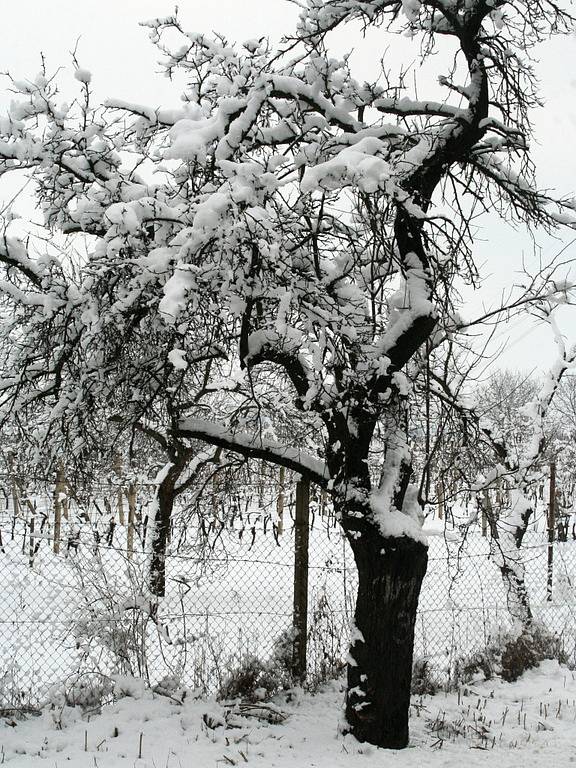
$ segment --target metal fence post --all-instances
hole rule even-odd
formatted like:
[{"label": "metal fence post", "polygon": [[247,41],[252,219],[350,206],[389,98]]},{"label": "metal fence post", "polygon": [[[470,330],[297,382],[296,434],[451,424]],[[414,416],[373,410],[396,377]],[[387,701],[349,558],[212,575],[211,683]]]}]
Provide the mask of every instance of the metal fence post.
[{"label": "metal fence post", "polygon": [[309,508],[310,486],[309,480],[301,478],[296,487],[295,541],[294,560],[294,593],[293,616],[294,638],[293,661],[294,678],[304,681],[306,675],[307,647],[308,587],[309,542]]},{"label": "metal fence post", "polygon": [[548,547],[547,570],[547,601],[552,601],[553,585],[553,549],[555,526],[555,505],[556,483],[556,466],[555,462],[551,462],[550,467],[550,489],[549,498],[548,521]]}]

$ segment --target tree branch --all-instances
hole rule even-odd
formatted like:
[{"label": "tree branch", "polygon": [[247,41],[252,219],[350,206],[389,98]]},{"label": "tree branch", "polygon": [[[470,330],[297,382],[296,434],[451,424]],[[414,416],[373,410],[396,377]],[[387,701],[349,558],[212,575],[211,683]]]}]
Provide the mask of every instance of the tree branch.
[{"label": "tree branch", "polygon": [[260,459],[284,467],[307,477],[321,487],[327,488],[329,477],[328,469],[323,462],[307,454],[302,450],[267,440],[258,435],[251,435],[247,433],[236,434],[221,426],[204,420],[189,418],[183,418],[177,429],[177,438],[182,439],[198,439],[211,444],[240,454],[247,457]]}]

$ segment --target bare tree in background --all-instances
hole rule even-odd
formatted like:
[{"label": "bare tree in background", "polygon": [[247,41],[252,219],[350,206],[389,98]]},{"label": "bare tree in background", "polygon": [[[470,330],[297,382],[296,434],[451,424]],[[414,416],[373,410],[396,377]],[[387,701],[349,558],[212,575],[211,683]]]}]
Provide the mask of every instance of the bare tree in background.
[{"label": "bare tree in background", "polygon": [[[535,311],[549,326],[557,355],[552,365],[539,381],[529,375],[504,371],[496,372],[485,385],[472,388],[470,375],[463,378],[445,367],[443,376],[432,372],[431,391],[447,409],[445,416],[437,419],[444,433],[448,432],[445,421],[452,426],[447,439],[443,434],[444,443],[437,447],[440,465],[452,462],[458,473],[455,485],[456,493],[467,492],[477,497],[490,525],[490,555],[502,574],[510,614],[523,632],[530,633],[534,619],[525,578],[523,543],[529,524],[534,521],[538,489],[548,476],[556,442],[561,436],[554,414],[559,395],[561,403],[566,401],[567,387],[563,386],[576,364],[576,344],[568,345],[557,323],[558,302],[544,301]],[[476,515],[472,515],[464,525],[476,522]],[[466,394],[458,387],[468,382]]]}]

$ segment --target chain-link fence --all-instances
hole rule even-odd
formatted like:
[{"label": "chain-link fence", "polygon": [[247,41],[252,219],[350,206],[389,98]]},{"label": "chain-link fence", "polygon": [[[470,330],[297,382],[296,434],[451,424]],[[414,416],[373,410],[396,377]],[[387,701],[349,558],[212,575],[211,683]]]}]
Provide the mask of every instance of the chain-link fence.
[{"label": "chain-link fence", "polygon": [[[91,503],[83,504],[61,494],[23,497],[15,502],[9,493],[0,521],[0,577],[3,587],[0,599],[0,707],[42,701],[51,686],[73,683],[77,692],[82,690],[82,680],[115,674],[143,677],[152,685],[171,679],[208,692],[218,691],[245,662],[256,659],[264,662],[283,652],[293,638],[295,559],[295,495],[287,490],[281,526],[260,486],[250,501],[232,503],[227,514],[175,515],[166,558],[166,596],[157,599],[149,594],[149,512],[153,489],[139,489],[133,521],[119,524],[117,488],[107,488]],[[429,569],[423,586],[417,623],[416,656],[427,660],[439,680],[449,682],[461,658],[486,645],[508,621],[505,592],[498,568],[489,558],[489,541],[473,526],[463,538],[454,527],[430,537]],[[355,601],[356,579],[352,555],[325,500],[319,495],[311,499],[309,524],[307,681],[312,685],[343,669]],[[576,540],[554,543],[553,593],[547,594],[548,544],[545,532],[528,531],[525,541],[526,580],[536,616],[562,640],[570,661],[576,661]],[[53,514],[60,503],[58,522]]]},{"label": "chain-link fence", "polygon": [[[511,629],[511,620],[506,605],[506,589],[499,569],[489,557],[489,539],[482,536],[479,530],[472,529],[463,539],[453,531],[444,536],[430,537],[429,564],[421,595],[416,636],[416,655],[428,659],[438,678],[449,681],[472,654],[497,642],[498,637]],[[558,638],[570,663],[576,663],[576,540],[548,542],[547,533],[531,530],[526,533],[522,549],[526,585],[534,618]],[[553,564],[550,571],[548,557],[550,545],[553,552]],[[552,593],[548,594],[548,578],[552,578]]]}]

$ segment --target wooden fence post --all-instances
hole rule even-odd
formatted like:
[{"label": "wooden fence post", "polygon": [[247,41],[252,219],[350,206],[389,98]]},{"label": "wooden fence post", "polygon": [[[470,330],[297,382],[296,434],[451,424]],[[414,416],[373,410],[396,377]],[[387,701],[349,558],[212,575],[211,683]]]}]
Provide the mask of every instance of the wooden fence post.
[{"label": "wooden fence post", "polygon": [[437,501],[438,509],[438,519],[441,520],[444,518],[444,487],[442,477],[436,484]]},{"label": "wooden fence post", "polygon": [[54,524],[53,547],[53,553],[58,554],[60,550],[61,529],[62,511],[62,499],[61,497],[65,490],[65,478],[63,465],[59,463],[57,471],[55,488],[54,493]]},{"label": "wooden fence post", "polygon": [[35,528],[35,517],[33,513],[32,513],[29,519],[29,567],[32,568],[33,567],[35,551],[35,538],[34,534]]},{"label": "wooden fence post", "polygon": [[18,496],[17,480],[15,466],[15,454],[11,451],[8,456],[8,460],[11,478],[11,490],[13,510],[13,519],[15,520],[19,513],[20,508]]},{"label": "wooden fence post", "polygon": [[128,502],[128,519],[127,542],[127,555],[128,559],[131,559],[134,551],[134,530],[135,522],[136,500],[136,487],[133,481],[129,485],[127,494]]},{"label": "wooden fence post", "polygon": [[63,493],[64,495],[62,499],[62,514],[65,520],[69,521],[69,497],[68,486],[66,478],[64,476],[63,481]]},{"label": "wooden fence post", "polygon": [[294,638],[293,663],[293,673],[295,678],[303,682],[306,676],[307,656],[308,590],[309,538],[309,510],[310,484],[308,479],[301,479],[296,486],[295,541],[294,560],[294,597],[293,616]]},{"label": "wooden fence post", "polygon": [[120,453],[117,453],[115,459],[114,470],[119,482],[117,493],[117,504],[119,524],[123,527],[125,525],[124,504],[123,499],[122,476],[123,471],[122,462],[122,457]]},{"label": "wooden fence post", "polygon": [[285,476],[285,467],[281,466],[279,472],[279,489],[277,501],[277,531],[278,535],[282,535],[284,528],[284,498]]},{"label": "wooden fence post", "polygon": [[556,479],[556,466],[555,462],[551,462],[550,467],[550,482],[548,520],[548,542],[547,575],[547,601],[552,601],[553,591],[553,549],[555,526],[555,509]]},{"label": "wooden fence post", "polygon": [[264,508],[265,485],[265,468],[266,466],[264,460],[259,463],[260,467],[258,485],[258,504],[260,509]]},{"label": "wooden fence post", "polygon": [[482,536],[485,537],[487,536],[487,532],[488,514],[492,519],[492,512],[489,491],[486,487],[483,492],[484,496],[484,502],[481,507],[481,522]]},{"label": "wooden fence post", "polygon": [[212,516],[215,522],[219,520],[220,503],[219,505],[220,498],[219,495],[220,491],[219,482],[219,477],[216,469],[212,476],[212,484],[211,496]]}]

